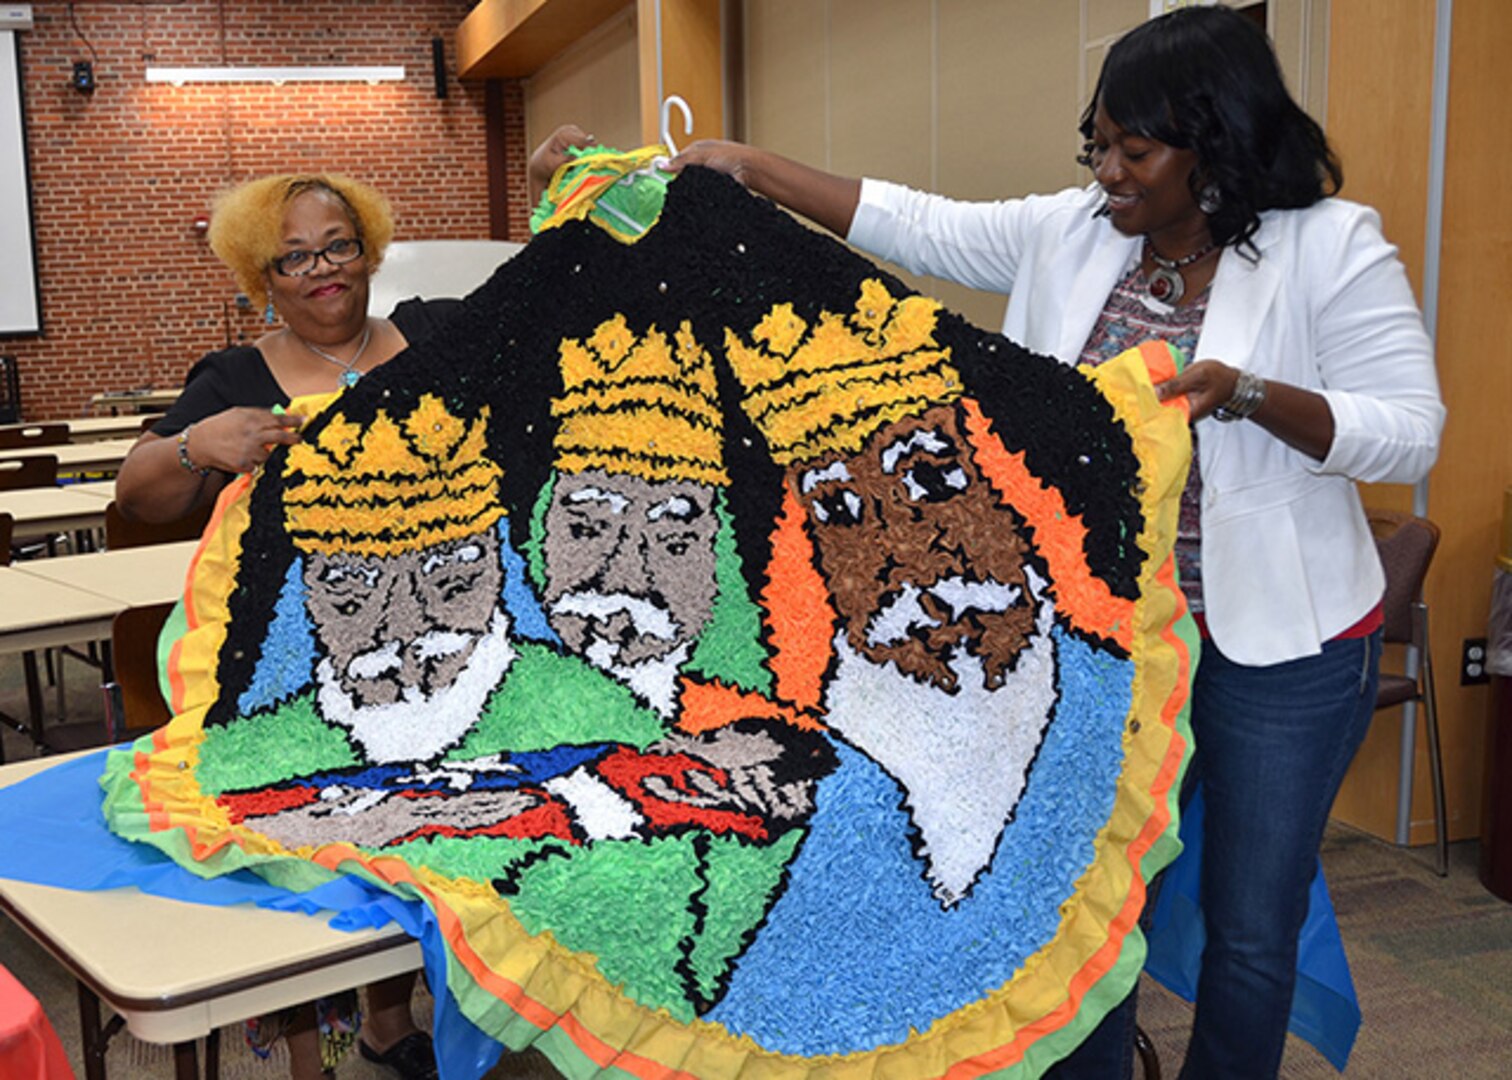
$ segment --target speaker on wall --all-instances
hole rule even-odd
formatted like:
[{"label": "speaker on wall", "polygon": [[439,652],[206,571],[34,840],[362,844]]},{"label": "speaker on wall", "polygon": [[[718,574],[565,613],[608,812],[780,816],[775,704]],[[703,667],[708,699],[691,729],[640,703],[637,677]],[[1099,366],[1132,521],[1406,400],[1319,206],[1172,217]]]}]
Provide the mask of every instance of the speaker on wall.
[{"label": "speaker on wall", "polygon": [[434,36],[431,41],[435,94],[436,98],[446,98],[448,94],[444,45],[442,37]]}]

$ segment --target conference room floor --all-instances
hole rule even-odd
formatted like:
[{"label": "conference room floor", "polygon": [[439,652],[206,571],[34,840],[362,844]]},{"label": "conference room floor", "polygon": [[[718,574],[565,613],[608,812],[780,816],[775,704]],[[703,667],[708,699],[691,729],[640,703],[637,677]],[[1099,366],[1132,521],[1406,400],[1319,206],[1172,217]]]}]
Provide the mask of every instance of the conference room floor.
[{"label": "conference room floor", "polygon": [[[1502,1080],[1508,1073],[1512,1050],[1512,906],[1487,893],[1477,879],[1478,845],[1473,841],[1451,845],[1451,876],[1442,880],[1432,872],[1430,848],[1403,850],[1342,826],[1331,826],[1325,845],[1324,861],[1365,1018],[1346,1076],[1390,1080],[1443,1073],[1459,1080]],[[9,921],[0,916],[0,955],[18,979],[38,996],[80,1074],[82,1061],[74,986],[67,973]],[[1165,1077],[1176,1076],[1190,1023],[1190,1006],[1147,978],[1140,989],[1139,1022],[1155,1043]],[[170,1048],[142,1043],[123,1031],[111,1042],[106,1064],[111,1080],[165,1080],[173,1074]],[[288,1075],[280,1046],[270,1062],[255,1058],[232,1029],[223,1031],[221,1075],[226,1080],[277,1080]],[[81,663],[65,663],[69,722],[103,724],[96,672]],[[1323,1080],[1339,1076],[1312,1047],[1292,1037],[1281,1074],[1287,1080]],[[548,1080],[558,1075],[538,1054],[505,1059],[488,1080]],[[25,705],[18,658],[0,658],[0,709],[15,710]],[[336,1069],[337,1080],[391,1080],[393,1075],[352,1053]],[[27,740],[8,730],[1,735],[9,762],[32,755]],[[429,1001],[419,990],[415,1004],[419,1022],[428,1023]]]}]

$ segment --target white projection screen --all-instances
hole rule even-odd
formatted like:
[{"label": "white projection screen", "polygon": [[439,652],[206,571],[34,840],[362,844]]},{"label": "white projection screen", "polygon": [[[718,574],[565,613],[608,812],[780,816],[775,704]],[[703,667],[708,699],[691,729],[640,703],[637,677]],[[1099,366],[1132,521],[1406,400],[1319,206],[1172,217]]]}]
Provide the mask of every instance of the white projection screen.
[{"label": "white projection screen", "polygon": [[27,334],[41,331],[40,293],[37,275],[28,167],[23,119],[22,87],[19,56],[19,41],[15,31],[0,31],[0,334]]}]

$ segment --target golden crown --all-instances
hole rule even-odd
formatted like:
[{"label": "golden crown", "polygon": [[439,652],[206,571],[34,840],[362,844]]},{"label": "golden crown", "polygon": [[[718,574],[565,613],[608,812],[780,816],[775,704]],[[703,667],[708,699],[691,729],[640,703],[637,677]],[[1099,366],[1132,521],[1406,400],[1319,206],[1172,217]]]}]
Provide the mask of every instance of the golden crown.
[{"label": "golden crown", "polygon": [[653,325],[638,338],[618,313],[583,340],[564,339],[559,348],[563,392],[552,404],[552,415],[561,420],[554,441],[557,468],[570,474],[596,468],[612,473],[634,475],[650,481],[685,480],[727,486],[713,358],[694,338],[689,322],[683,322],[671,340]]},{"label": "golden crown", "polygon": [[864,280],[854,310],[845,315],[823,310],[812,326],[787,303],[776,304],[751,331],[749,343],[728,327],[725,335],[726,355],[745,392],[742,407],[766,438],[773,458],[780,466],[809,461],[831,452],[854,454],[881,427],[931,406],[957,400],[962,394],[961,378],[949,364],[950,352],[933,339],[940,304],[920,295],[897,300],[880,280]]},{"label": "golden crown", "polygon": [[389,556],[475,535],[493,525],[505,513],[499,499],[500,467],[485,456],[487,407],[470,425],[450,414],[439,397],[426,393],[408,417],[397,423],[382,410],[365,428],[337,413],[314,440],[293,445],[285,461],[285,522],[293,544],[301,551],[327,554],[354,553],[366,556]]}]

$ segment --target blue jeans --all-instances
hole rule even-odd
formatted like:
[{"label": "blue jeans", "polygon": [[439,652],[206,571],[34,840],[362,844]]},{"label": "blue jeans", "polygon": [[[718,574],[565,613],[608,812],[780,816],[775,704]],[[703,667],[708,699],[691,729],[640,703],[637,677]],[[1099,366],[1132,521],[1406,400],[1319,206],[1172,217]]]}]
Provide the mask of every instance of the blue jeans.
[{"label": "blue jeans", "polygon": [[1298,936],[1306,916],[1309,890],[1330,806],[1374,711],[1382,639],[1379,632],[1368,637],[1330,641],[1320,655],[1263,667],[1237,665],[1205,641],[1194,685],[1192,719],[1196,751],[1192,772],[1202,778],[1206,810],[1201,886],[1207,938],[1199,979],[1193,1035],[1181,1075],[1184,1080],[1276,1077],[1282,1056],[1294,986]]},{"label": "blue jeans", "polygon": [[1094,1030],[1074,1051],[1043,1074],[1044,1080],[1127,1080],[1132,1077],[1138,988],[1137,984],[1128,996],[1111,1010]]}]

